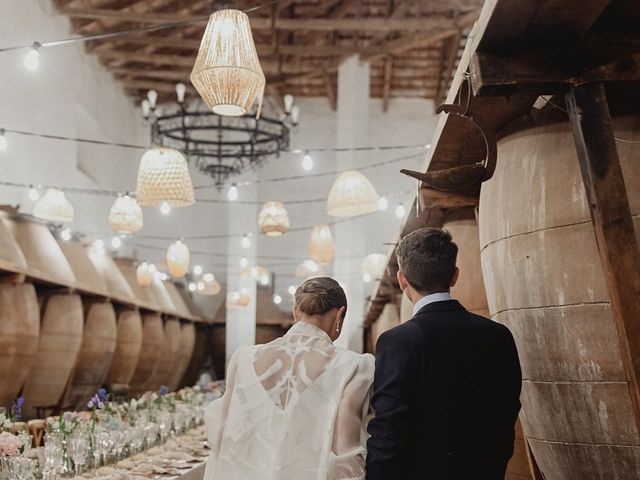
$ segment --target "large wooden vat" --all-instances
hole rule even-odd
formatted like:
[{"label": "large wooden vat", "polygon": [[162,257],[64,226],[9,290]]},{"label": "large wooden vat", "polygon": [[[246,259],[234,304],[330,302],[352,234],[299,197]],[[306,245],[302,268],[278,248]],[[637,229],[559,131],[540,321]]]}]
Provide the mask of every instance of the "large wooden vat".
[{"label": "large wooden vat", "polygon": [[8,408],[13,401],[18,395],[29,373],[36,357],[40,328],[40,315],[38,301],[34,286],[30,284],[0,284],[0,407]]},{"label": "large wooden vat", "polygon": [[[523,429],[546,480],[640,479],[640,438],[633,417],[627,380],[623,370],[616,329],[612,315],[581,179],[573,137],[567,123],[532,128],[512,135],[500,141],[498,165],[494,178],[483,185],[481,194],[480,227],[483,273],[493,318],[509,327],[516,338],[523,370]],[[637,232],[640,221],[640,152],[636,145],[617,142],[627,189]],[[614,119],[614,131],[622,138],[640,138],[638,120]]]},{"label": "large wooden vat", "polygon": [[182,379],[188,366],[194,351],[195,344],[196,328],[192,322],[182,322],[180,329],[180,341],[177,361],[171,374],[168,385],[171,390],[176,390]]},{"label": "large wooden vat", "polygon": [[194,324],[195,330],[195,337],[193,353],[184,374],[178,387],[190,386],[195,385],[198,380],[210,352],[209,337],[209,326],[203,323]]},{"label": "large wooden vat", "polygon": [[136,396],[145,392],[147,383],[152,375],[161,356],[166,354],[163,350],[164,344],[164,332],[162,319],[159,313],[142,313],[142,344],[140,354],[132,377],[130,383],[130,388],[129,392],[130,396]]},{"label": "large wooden vat", "polygon": [[119,312],[117,319],[117,324],[116,345],[110,367],[105,380],[106,384],[121,384],[128,385],[130,384],[140,356],[143,343],[143,333],[142,318],[137,310],[129,309],[124,309]]},{"label": "large wooden vat", "polygon": [[170,318],[164,321],[164,340],[161,348],[162,353],[155,366],[155,368],[146,385],[146,390],[157,390],[162,386],[168,386],[171,376],[178,361],[181,340],[180,329],[180,321],[175,318]]},{"label": "large wooden vat", "polygon": [[443,228],[451,234],[459,249],[457,263],[460,273],[458,281],[451,291],[451,295],[456,299],[468,310],[479,315],[488,317],[489,313],[480,260],[480,246],[478,225],[473,208],[456,210],[447,214]]},{"label": "large wooden vat", "polygon": [[17,273],[22,273],[26,272],[28,265],[25,257],[16,240],[10,230],[8,221],[9,217],[7,213],[0,211],[0,269],[5,271]]},{"label": "large wooden vat", "polygon": [[85,321],[81,346],[64,402],[64,406],[73,406],[78,409],[85,408],[88,401],[102,385],[108,373],[116,346],[116,317],[114,309],[110,302],[102,303],[88,303],[85,310]]},{"label": "large wooden vat", "polygon": [[70,265],[76,278],[75,287],[83,292],[104,296],[109,296],[109,291],[105,282],[89,257],[86,249],[80,242],[74,241],[66,241],[58,239],[58,244]]},{"label": "large wooden vat", "polygon": [[73,294],[55,294],[41,298],[41,306],[42,316],[38,348],[33,365],[25,384],[23,394],[25,398],[24,409],[25,418],[33,418],[36,412],[34,407],[55,405],[59,403],[75,364],[82,341],[83,323],[83,311],[82,302],[79,295]]},{"label": "large wooden vat", "polygon": [[374,353],[379,336],[386,331],[400,324],[399,311],[398,306],[394,303],[390,302],[385,305],[378,319],[371,327],[371,340]]}]

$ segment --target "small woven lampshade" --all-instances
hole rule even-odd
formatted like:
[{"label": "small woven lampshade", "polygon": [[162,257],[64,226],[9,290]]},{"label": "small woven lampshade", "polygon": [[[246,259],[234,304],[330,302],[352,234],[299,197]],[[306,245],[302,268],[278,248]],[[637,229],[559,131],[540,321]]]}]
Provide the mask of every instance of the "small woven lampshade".
[{"label": "small woven lampshade", "polygon": [[330,216],[339,217],[347,217],[366,214],[376,211],[378,207],[379,196],[372,184],[364,175],[357,171],[351,170],[342,173],[336,180],[331,188],[328,198],[327,208],[327,212]]},{"label": "small woven lampshade", "polygon": [[173,277],[180,278],[184,276],[189,271],[190,255],[189,247],[182,241],[178,240],[170,245],[167,251],[166,259],[169,272]]},{"label": "small woven lampshade", "polygon": [[136,280],[139,286],[145,288],[150,287],[153,281],[153,276],[156,270],[155,265],[150,265],[144,262],[137,266],[136,273]]},{"label": "small woven lampshade", "polygon": [[308,249],[310,257],[320,265],[328,265],[334,259],[336,252],[336,248],[334,240],[328,225],[317,225],[313,227],[310,239]]},{"label": "small woven lampshade", "polygon": [[153,207],[165,202],[174,207],[190,206],[195,203],[194,192],[186,158],[181,152],[173,148],[159,147],[153,147],[145,152],[141,159],[137,179],[137,198],[139,206],[148,207]]},{"label": "small woven lampshade", "polygon": [[36,218],[56,222],[69,222],[73,221],[74,215],[74,208],[71,203],[67,200],[63,191],[53,188],[49,188],[43,196],[34,204],[33,214]]},{"label": "small woven lampshade", "polygon": [[203,289],[199,292],[204,295],[214,296],[220,293],[221,289],[221,284],[217,281],[212,273],[204,273],[202,278]]},{"label": "small woven lampshade", "polygon": [[251,299],[248,290],[244,289],[239,290],[241,291],[234,291],[230,292],[227,296],[227,300],[226,305],[229,308],[244,308],[250,303]]},{"label": "small woven lampshade", "polygon": [[369,274],[372,278],[376,279],[381,278],[384,272],[386,266],[387,260],[386,255],[379,253],[373,253],[366,256],[362,263],[361,268],[361,272],[364,274]]},{"label": "small woven lampshade", "polygon": [[281,202],[275,201],[268,201],[263,206],[259,214],[258,224],[261,232],[269,236],[279,236],[288,231],[290,224],[287,210],[285,208]]},{"label": "small woven lampshade", "polygon": [[111,208],[108,219],[113,230],[121,234],[129,235],[136,232],[142,228],[143,224],[143,215],[142,210],[136,200],[128,195],[118,196]]},{"label": "small woven lampshade", "polygon": [[241,116],[249,111],[257,99],[259,103],[258,116],[260,112],[266,81],[265,75],[262,70],[252,36],[249,18],[246,14],[238,10],[227,9],[218,11],[212,14],[207,25],[190,78],[192,83],[206,104],[217,114],[228,116]]}]

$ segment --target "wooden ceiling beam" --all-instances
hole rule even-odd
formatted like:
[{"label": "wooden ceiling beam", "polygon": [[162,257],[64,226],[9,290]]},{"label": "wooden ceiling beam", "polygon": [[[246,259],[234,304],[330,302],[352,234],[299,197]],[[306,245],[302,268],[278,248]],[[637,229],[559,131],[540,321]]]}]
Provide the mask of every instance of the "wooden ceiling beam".
[{"label": "wooden ceiling beam", "polygon": [[[171,83],[151,80],[139,80],[127,78],[123,78],[121,82],[126,89],[131,89],[147,91],[152,89],[163,93],[170,93],[175,94],[175,85]],[[197,95],[195,88],[189,84],[187,84],[187,92],[193,95]]]},{"label": "wooden ceiling beam", "polygon": [[459,28],[437,28],[432,30],[429,34],[422,33],[418,33],[391,40],[377,48],[377,52],[372,54],[362,56],[362,61],[366,61],[371,62],[385,57],[389,55],[402,53],[402,52],[429,45],[451,37],[459,33]]},{"label": "wooden ceiling beam", "polygon": [[[338,31],[359,31],[382,32],[402,31],[429,32],[437,28],[444,29],[457,27],[456,23],[450,20],[434,18],[394,18],[390,19],[380,18],[280,18],[273,22],[269,17],[252,17],[251,22],[252,28],[256,30],[269,30],[273,29],[289,31],[321,31],[325,32]],[[149,24],[159,24],[183,22],[205,23],[209,15],[178,15],[174,13],[152,12],[139,13],[116,10],[92,8],[76,9],[62,8],[59,12],[72,18],[114,19],[124,22],[129,22]]]}]

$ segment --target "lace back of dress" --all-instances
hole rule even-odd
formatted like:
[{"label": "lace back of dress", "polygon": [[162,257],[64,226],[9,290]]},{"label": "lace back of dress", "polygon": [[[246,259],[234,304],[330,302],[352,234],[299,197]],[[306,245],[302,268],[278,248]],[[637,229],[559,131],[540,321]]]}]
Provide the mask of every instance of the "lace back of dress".
[{"label": "lace back of dress", "polygon": [[302,335],[289,335],[263,346],[257,350],[254,359],[254,367],[256,374],[264,389],[277,407],[285,410],[289,404],[295,403],[304,392],[325,372],[335,353],[332,344],[320,338],[300,334]]}]

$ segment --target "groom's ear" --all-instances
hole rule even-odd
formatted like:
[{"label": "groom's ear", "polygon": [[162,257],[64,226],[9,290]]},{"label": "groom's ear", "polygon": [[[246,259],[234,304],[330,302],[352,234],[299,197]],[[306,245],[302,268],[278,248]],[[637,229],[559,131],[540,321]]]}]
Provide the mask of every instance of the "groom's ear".
[{"label": "groom's ear", "polygon": [[450,283],[450,287],[454,287],[456,284],[459,278],[460,271],[458,267],[456,267],[454,273],[454,274]]},{"label": "groom's ear", "polygon": [[397,272],[397,278],[400,288],[403,292],[407,289],[408,285],[408,281],[406,278],[405,274],[399,270]]}]

